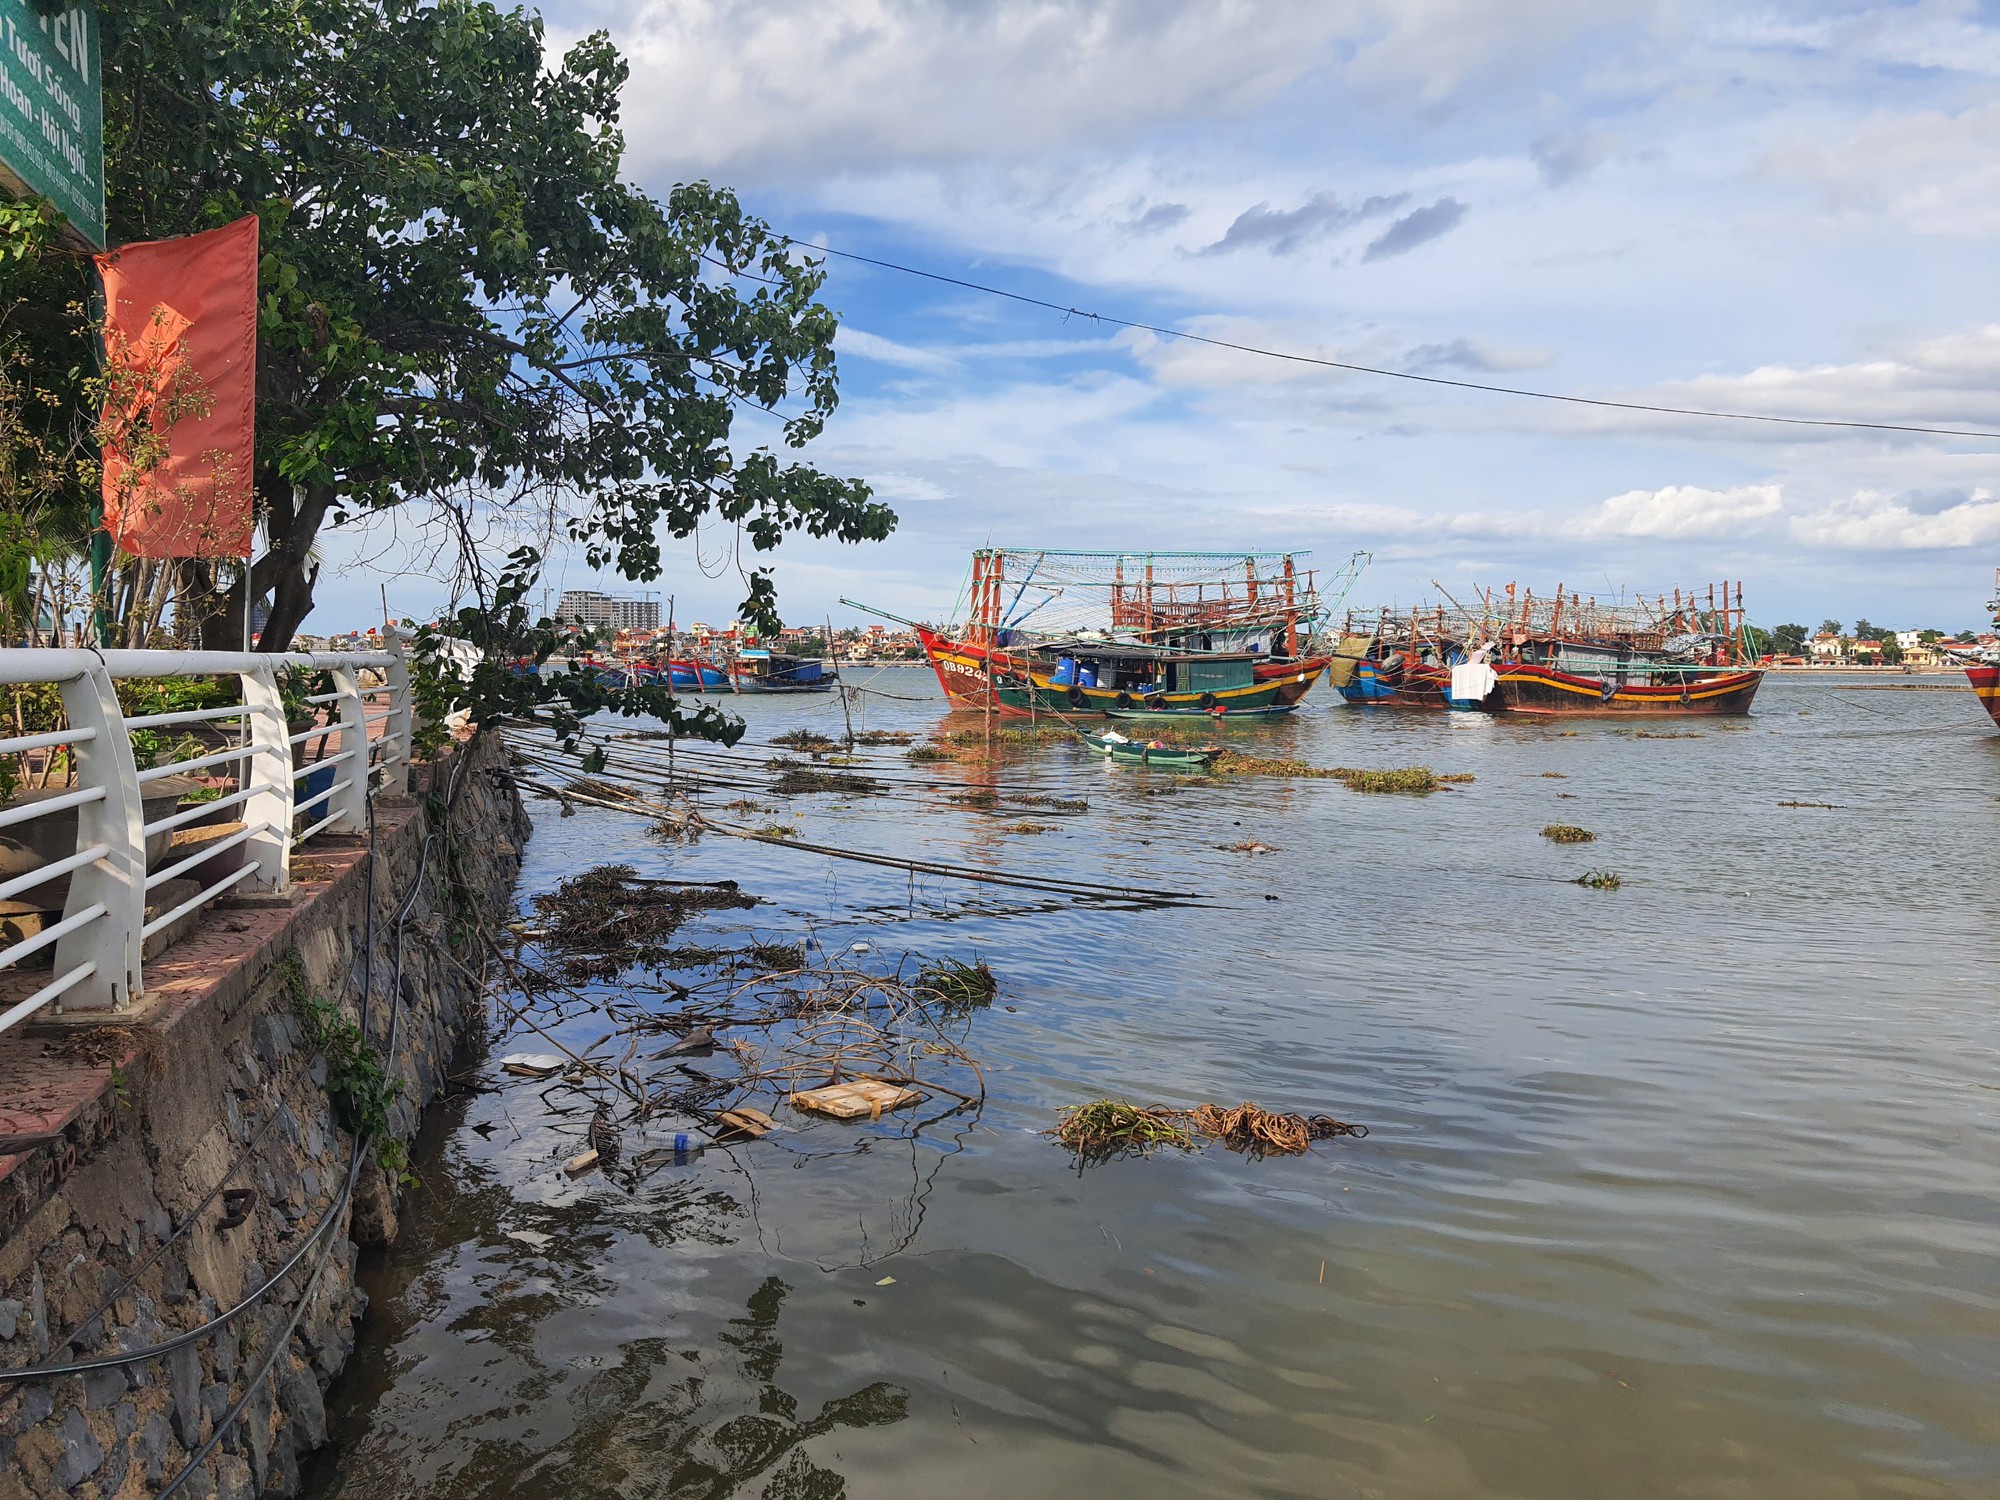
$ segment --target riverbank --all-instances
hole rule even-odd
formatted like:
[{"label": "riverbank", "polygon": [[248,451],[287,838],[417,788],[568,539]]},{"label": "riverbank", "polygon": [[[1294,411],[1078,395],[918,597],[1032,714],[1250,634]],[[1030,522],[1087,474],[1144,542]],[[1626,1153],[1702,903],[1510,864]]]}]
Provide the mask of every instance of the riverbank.
[{"label": "riverbank", "polygon": [[[288,895],[222,903],[197,930],[148,965],[146,998],[113,1023],[89,1016],[45,1017],[0,1036],[0,1074],[11,1081],[0,1115],[15,1151],[0,1159],[0,1368],[76,1362],[165,1343],[235,1307],[302,1252],[296,1266],[236,1320],[159,1358],[0,1388],[0,1497],[147,1494],[174,1475],[248,1390],[249,1404],[185,1494],[292,1494],[301,1457],[326,1437],[322,1392],[344,1366],[365,1301],[353,1283],[357,1250],[394,1239],[401,1184],[371,1164],[345,1192],[353,1144],[329,1088],[368,1091],[365,1067],[338,1036],[367,1010],[367,1051],[382,1065],[389,1091],[377,1091],[388,1136],[406,1143],[444,1082],[449,1059],[482,1015],[479,986],[454,951],[472,925],[506,907],[528,828],[496,738],[482,737],[432,767],[419,768],[412,797],[376,799],[373,871],[366,838],[325,839],[297,861]],[[255,1376],[303,1293],[308,1300],[268,1379]]]}]

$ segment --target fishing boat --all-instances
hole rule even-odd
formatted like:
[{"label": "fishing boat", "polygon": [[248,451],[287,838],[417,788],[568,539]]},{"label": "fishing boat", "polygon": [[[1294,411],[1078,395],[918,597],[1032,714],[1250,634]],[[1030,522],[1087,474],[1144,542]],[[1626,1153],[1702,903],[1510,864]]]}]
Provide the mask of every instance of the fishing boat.
[{"label": "fishing boat", "polygon": [[730,666],[729,679],[739,691],[761,693],[821,693],[830,691],[839,676],[819,659],[801,657],[759,648],[747,648],[740,651]]},{"label": "fishing boat", "polygon": [[1747,714],[1764,677],[1749,644],[1739,584],[1710,586],[1704,595],[1691,592],[1610,605],[1559,588],[1552,599],[1537,599],[1509,584],[1503,598],[1489,594],[1477,628],[1483,644],[1494,647],[1492,694],[1487,705],[1504,713],[1539,716],[1703,716]]},{"label": "fishing boat", "polygon": [[1455,604],[1449,611],[1442,605],[1412,609],[1407,616],[1384,609],[1372,620],[1350,612],[1335,651],[1332,680],[1346,702],[1360,706],[1435,709],[1475,709],[1482,706],[1493,685],[1484,671],[1485,654],[1475,645],[1478,633]]},{"label": "fishing boat", "polygon": [[720,692],[730,690],[731,682],[727,670],[720,664],[687,658],[669,658],[659,665],[669,676],[671,686],[676,689],[697,692]]},{"label": "fishing boat", "polygon": [[[2000,727],[2000,652],[1989,652],[1986,660],[1965,666],[1964,670],[1975,695],[1997,727]],[[1987,605],[1993,616],[1996,630],[2000,630],[2000,570],[1996,570],[1996,597]]]},{"label": "fishing boat", "polygon": [[[1015,718],[1044,714],[1249,719],[1291,712],[1331,663],[1316,641],[1327,604],[1313,573],[1298,566],[1302,554],[1069,552],[987,548],[974,553],[964,623],[940,629],[870,610],[915,629],[951,706]],[[1328,583],[1343,598],[1369,556],[1358,551]]]},{"label": "fishing boat", "polygon": [[1146,742],[1131,740],[1114,730],[1082,736],[1087,746],[1115,762],[1136,764],[1167,769],[1196,770],[1205,769],[1223,750],[1218,746],[1168,746],[1157,740]]}]

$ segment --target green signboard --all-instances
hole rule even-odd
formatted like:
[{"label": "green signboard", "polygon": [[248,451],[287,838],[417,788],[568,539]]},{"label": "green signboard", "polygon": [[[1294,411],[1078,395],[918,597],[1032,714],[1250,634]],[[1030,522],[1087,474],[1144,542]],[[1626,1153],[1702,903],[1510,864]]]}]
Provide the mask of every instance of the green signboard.
[{"label": "green signboard", "polygon": [[0,0],[0,186],[15,193],[46,196],[66,215],[77,234],[95,248],[103,248],[105,235],[101,92],[97,17],[91,0],[52,4],[26,0]]}]

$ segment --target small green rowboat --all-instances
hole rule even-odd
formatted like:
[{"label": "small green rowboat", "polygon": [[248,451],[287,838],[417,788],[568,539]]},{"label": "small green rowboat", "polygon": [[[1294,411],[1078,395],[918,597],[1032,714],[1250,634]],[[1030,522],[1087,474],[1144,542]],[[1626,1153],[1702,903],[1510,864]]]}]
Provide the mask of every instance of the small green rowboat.
[{"label": "small green rowboat", "polygon": [[1131,740],[1112,731],[1102,733],[1082,735],[1084,742],[1092,749],[1116,762],[1136,764],[1164,769],[1203,770],[1221,752],[1222,746],[1181,747],[1164,745],[1157,741],[1147,742]]}]

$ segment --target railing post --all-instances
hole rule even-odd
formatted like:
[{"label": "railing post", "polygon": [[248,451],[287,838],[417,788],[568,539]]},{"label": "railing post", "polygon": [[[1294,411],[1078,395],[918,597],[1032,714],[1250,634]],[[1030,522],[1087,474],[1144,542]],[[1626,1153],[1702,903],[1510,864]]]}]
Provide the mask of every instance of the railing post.
[{"label": "railing post", "polygon": [[78,789],[102,788],[105,796],[77,807],[77,851],[104,844],[109,853],[72,873],[64,913],[66,919],[102,903],[107,914],[56,940],[55,969],[59,975],[85,963],[95,963],[96,972],[63,994],[64,1009],[122,1009],[142,992],[142,927],[144,922],[146,866],[142,806],[130,740],[110,674],[100,662],[59,688],[70,727],[93,731],[91,738],[73,745]]},{"label": "railing post", "polygon": [[258,870],[245,884],[276,892],[288,887],[292,821],[294,769],[287,722],[274,668],[267,661],[241,674],[248,740],[242,774],[244,787],[253,793],[243,803],[242,821],[253,831],[245,846]]},{"label": "railing post", "polygon": [[384,722],[384,777],[381,790],[391,793],[404,793],[408,791],[416,719],[408,657],[403,632],[391,626],[385,633],[386,648],[392,660],[384,675],[389,690],[391,714]]},{"label": "railing post", "polygon": [[350,667],[333,667],[330,674],[339,698],[333,706],[337,711],[339,729],[338,754],[343,757],[335,774],[335,783],[345,780],[350,784],[332,793],[318,817],[329,816],[334,819],[327,831],[352,834],[365,832],[367,816],[366,803],[369,777],[367,725],[357,669]]}]

